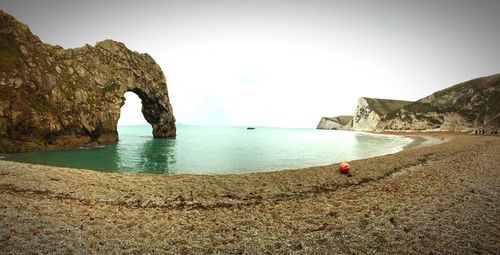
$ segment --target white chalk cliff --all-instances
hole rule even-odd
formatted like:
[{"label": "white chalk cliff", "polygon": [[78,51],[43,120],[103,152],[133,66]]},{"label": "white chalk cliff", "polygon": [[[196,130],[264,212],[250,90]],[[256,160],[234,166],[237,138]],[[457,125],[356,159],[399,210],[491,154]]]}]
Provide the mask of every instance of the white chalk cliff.
[{"label": "white chalk cliff", "polygon": [[323,117],[317,127],[324,129],[348,129],[364,131],[382,131],[387,130],[410,131],[455,131],[468,132],[482,127],[488,130],[494,130],[500,128],[500,74],[475,79],[455,85],[423,98],[415,102],[387,99],[380,99],[360,97],[355,111],[350,122],[346,124],[339,122],[336,118]]}]

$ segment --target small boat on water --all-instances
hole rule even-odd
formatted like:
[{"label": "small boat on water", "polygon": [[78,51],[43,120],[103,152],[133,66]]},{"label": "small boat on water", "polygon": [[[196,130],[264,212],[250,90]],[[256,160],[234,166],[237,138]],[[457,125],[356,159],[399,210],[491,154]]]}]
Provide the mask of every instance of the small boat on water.
[{"label": "small boat on water", "polygon": [[247,130],[254,130],[256,128],[252,127],[247,127]]}]

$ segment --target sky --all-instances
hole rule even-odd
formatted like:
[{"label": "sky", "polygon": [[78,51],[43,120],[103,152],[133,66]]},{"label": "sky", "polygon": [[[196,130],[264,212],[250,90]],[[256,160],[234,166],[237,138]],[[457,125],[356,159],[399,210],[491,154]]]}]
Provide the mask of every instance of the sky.
[{"label": "sky", "polygon": [[[167,79],[168,90],[177,123],[192,125],[235,126],[315,127],[322,116],[352,115],[359,97],[417,100],[436,91],[467,80],[500,72],[500,0],[462,1],[458,0],[386,1],[366,0],[338,1],[294,0],[212,1],[208,0],[150,1],[1,0],[0,8],[24,23],[46,43],[72,48],[108,39],[124,42],[130,49],[150,54],[161,67]],[[122,109],[119,125],[146,123],[140,112],[140,99],[132,92]]]}]

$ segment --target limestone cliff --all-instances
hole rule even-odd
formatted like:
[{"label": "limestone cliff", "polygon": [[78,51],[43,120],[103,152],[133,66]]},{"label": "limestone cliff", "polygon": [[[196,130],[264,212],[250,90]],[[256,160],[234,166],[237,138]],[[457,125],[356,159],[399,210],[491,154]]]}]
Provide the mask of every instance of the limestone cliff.
[{"label": "limestone cliff", "polygon": [[388,129],[391,130],[426,130],[449,131],[459,131],[466,132],[477,128],[484,127],[489,130],[498,128],[500,125],[500,74],[475,79],[452,86],[421,99],[387,115],[377,126],[378,130]]},{"label": "limestone cliff", "polygon": [[401,108],[402,107],[413,102],[408,101],[397,100],[387,99],[377,99],[375,98],[359,97],[357,107],[353,116],[352,126],[354,130],[372,131],[376,130],[382,119],[388,114]]},{"label": "limestone cliff", "polygon": [[86,45],[80,48],[67,49],[42,43],[39,38],[31,33],[29,28],[1,10],[0,13],[0,152],[7,152],[77,147],[84,145],[118,141],[117,124],[120,114],[120,109],[124,102],[124,93],[128,91],[135,92],[142,100],[142,111],[145,118],[153,127],[153,134],[156,138],[175,136],[175,120],[169,100],[164,74],[157,63],[147,54],[142,54],[129,50],[124,44],[110,40],[99,42],[94,46]]},{"label": "limestone cliff", "polygon": [[352,123],[352,116],[338,116],[334,117],[325,117],[321,118],[321,119],[317,126],[317,129],[321,129],[342,130],[347,130],[351,129]]},{"label": "limestone cliff", "polygon": [[[453,131],[468,132],[481,127],[491,131],[500,128],[500,74],[475,79],[455,85],[414,102],[396,100],[368,98],[364,97],[359,98],[357,107],[350,123],[346,127],[352,127],[353,130],[370,131],[396,130],[403,131]],[[338,120],[323,117],[318,126],[327,129],[339,128]]]}]

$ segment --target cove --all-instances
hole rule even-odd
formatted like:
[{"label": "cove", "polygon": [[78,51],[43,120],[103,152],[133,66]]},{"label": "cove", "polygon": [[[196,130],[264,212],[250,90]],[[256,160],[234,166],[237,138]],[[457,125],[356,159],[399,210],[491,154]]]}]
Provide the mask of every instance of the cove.
[{"label": "cove", "polygon": [[20,162],[65,167],[89,169],[99,171],[128,173],[132,172],[155,173],[173,173],[218,174],[263,172],[323,165],[399,152],[406,145],[413,140],[407,137],[367,134],[358,132],[291,128],[276,128],[258,127],[254,130],[248,130],[244,127],[202,127],[177,125],[177,138],[154,139],[151,133],[152,129],[150,125],[118,127],[119,135],[118,143],[95,148],[66,151],[30,152],[3,155],[4,159]]}]

